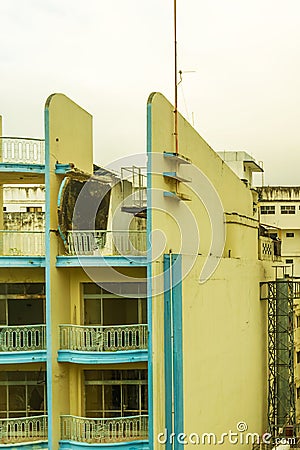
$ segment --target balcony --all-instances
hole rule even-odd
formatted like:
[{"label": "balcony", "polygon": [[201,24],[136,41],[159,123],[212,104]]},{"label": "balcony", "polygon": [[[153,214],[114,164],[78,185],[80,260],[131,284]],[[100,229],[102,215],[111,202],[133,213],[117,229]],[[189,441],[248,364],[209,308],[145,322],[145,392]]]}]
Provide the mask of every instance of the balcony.
[{"label": "balcony", "polygon": [[68,251],[70,255],[107,255],[145,255],[146,251],[146,231],[120,231],[98,230],[83,230],[77,231],[68,231],[67,235]]},{"label": "balcony", "polygon": [[16,363],[37,362],[46,361],[46,325],[19,325],[17,326],[1,326],[0,331],[0,363]]},{"label": "balcony", "polygon": [[112,326],[94,326],[60,325],[60,349],[58,359],[61,362],[69,362],[97,364],[100,363],[119,363],[126,362],[147,361],[148,335],[148,326],[144,324],[136,324],[132,325]]},{"label": "balcony", "polygon": [[74,266],[105,266],[109,265],[124,266],[141,265],[145,266],[147,261],[146,257],[147,247],[147,235],[145,230],[140,231],[132,230],[119,230],[115,231],[107,230],[74,230],[67,232],[66,240],[65,244],[66,248],[66,255],[57,257],[57,267]]},{"label": "balcony", "polygon": [[0,230],[0,265],[17,267],[16,266],[22,267],[27,266],[44,266],[45,244],[45,235],[44,231],[26,231],[4,230]]},{"label": "balcony", "polygon": [[45,165],[45,149],[44,140],[38,139],[29,138],[7,137],[0,137],[0,154],[2,153],[1,163],[18,164],[26,164]]},{"label": "balcony", "polygon": [[281,241],[278,241],[266,236],[260,236],[259,239],[259,259],[262,260],[267,261],[280,262],[281,260]]},{"label": "balcony", "polygon": [[0,419],[0,445],[3,444],[10,445],[29,442],[44,441],[48,440],[47,433],[47,415],[39,415],[41,416],[36,416],[16,418]]},{"label": "balcony", "polygon": [[132,441],[144,441],[139,444],[139,448],[143,449],[145,444],[148,439],[148,416],[143,415],[127,417],[109,418],[87,418],[68,415],[61,416],[61,437],[62,441],[72,441],[89,444],[114,444],[122,442],[124,443]]}]

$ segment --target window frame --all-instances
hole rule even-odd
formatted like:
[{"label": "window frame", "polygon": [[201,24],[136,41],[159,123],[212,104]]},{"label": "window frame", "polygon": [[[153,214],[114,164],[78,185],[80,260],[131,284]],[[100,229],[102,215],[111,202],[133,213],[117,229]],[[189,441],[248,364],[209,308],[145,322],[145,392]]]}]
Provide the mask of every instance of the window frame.
[{"label": "window frame", "polygon": [[295,215],[296,213],[296,206],[294,205],[281,205],[280,208],[280,213],[284,215]]}]

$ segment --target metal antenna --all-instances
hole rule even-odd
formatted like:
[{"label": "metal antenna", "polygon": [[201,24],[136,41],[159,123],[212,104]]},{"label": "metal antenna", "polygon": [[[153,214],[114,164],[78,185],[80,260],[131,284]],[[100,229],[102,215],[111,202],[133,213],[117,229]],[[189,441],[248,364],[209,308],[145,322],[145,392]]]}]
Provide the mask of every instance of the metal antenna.
[{"label": "metal antenna", "polygon": [[174,66],[175,84],[174,88],[175,88],[174,110],[174,126],[175,146],[175,152],[178,153],[178,92],[177,71],[177,5],[176,0],[174,0]]}]

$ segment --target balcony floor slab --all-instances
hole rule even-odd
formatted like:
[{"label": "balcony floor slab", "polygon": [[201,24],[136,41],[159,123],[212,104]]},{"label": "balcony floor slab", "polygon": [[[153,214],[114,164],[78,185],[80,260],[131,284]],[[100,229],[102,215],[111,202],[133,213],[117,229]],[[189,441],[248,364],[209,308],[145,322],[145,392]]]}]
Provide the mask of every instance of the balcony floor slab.
[{"label": "balcony floor slab", "polygon": [[57,256],[56,263],[56,267],[122,267],[147,266],[147,256],[85,256]]},{"label": "balcony floor slab", "polygon": [[149,440],[135,440],[137,441],[126,442],[122,442],[106,444],[101,444],[97,443],[95,444],[87,443],[83,443],[72,441],[60,441],[59,446],[59,450],[84,450],[88,448],[108,450],[108,449],[115,450],[150,450],[149,444]]},{"label": "balcony floor slab", "polygon": [[0,364],[19,364],[37,362],[45,362],[47,357],[46,352],[46,350],[34,350],[32,351],[19,351],[1,352],[0,350]]},{"label": "balcony floor slab", "polygon": [[48,449],[48,442],[46,441],[35,441],[33,442],[20,443],[10,444],[0,444],[0,448],[7,449],[12,449],[16,448],[18,450],[37,450]]},{"label": "balcony floor slab", "polygon": [[58,350],[58,362],[69,362],[79,364],[116,364],[121,363],[144,362],[148,362],[148,350],[131,350],[111,352],[91,352],[86,351],[66,350]]},{"label": "balcony floor slab", "polygon": [[0,267],[45,267],[45,257],[43,256],[0,256]]}]

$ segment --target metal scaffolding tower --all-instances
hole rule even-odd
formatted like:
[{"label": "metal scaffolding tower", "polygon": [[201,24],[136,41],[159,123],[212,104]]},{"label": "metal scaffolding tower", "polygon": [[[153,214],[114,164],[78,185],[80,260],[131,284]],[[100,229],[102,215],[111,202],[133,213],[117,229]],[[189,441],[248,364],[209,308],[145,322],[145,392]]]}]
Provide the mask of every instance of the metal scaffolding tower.
[{"label": "metal scaffolding tower", "polygon": [[275,281],[267,282],[261,284],[261,300],[268,300],[268,403],[268,431],[274,439],[278,438],[289,431],[296,437],[295,385],[294,380],[294,300],[300,297],[300,282],[294,280],[293,273],[287,274],[291,267],[285,266],[276,266],[276,272]]}]

